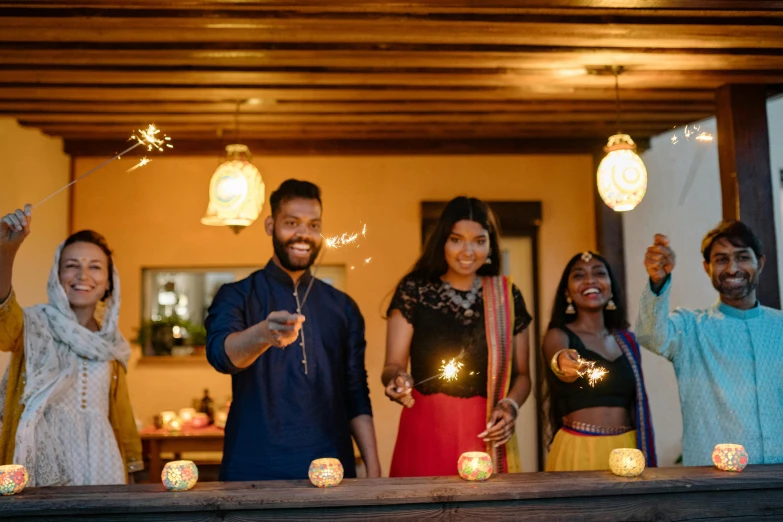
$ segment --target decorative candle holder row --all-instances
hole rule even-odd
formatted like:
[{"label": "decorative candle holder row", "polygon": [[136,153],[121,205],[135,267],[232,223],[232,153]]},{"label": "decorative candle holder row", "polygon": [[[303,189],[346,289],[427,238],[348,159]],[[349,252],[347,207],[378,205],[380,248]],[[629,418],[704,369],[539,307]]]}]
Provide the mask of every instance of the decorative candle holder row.
[{"label": "decorative candle holder row", "polygon": [[199,428],[209,425],[209,417],[204,413],[199,413],[193,408],[181,408],[179,412],[169,411],[164,411],[159,414],[159,427],[164,428],[170,431],[179,431],[186,427]]}]

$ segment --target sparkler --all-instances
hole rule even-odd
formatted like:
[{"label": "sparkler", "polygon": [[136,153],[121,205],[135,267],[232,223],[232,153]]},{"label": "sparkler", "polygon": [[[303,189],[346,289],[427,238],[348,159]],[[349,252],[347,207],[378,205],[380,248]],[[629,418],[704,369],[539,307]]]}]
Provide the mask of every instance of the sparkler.
[{"label": "sparkler", "polygon": [[457,379],[459,375],[459,371],[463,368],[464,364],[458,361],[457,358],[452,358],[448,363],[444,359],[442,362],[439,373],[416,383],[411,387],[414,387],[437,378],[447,381],[453,381]]},{"label": "sparkler", "polygon": [[[682,135],[686,140],[690,140],[692,135],[695,141],[704,142],[708,143],[713,141],[714,137],[711,133],[704,131],[700,132],[700,125],[685,125]],[[675,133],[671,136],[670,140],[673,146],[678,144],[680,140],[675,128]]]},{"label": "sparkler", "polygon": [[[327,249],[338,249],[344,246],[356,243],[360,236],[366,239],[367,226],[365,223],[360,233],[352,232],[347,232],[340,235],[333,236],[328,238],[324,237],[324,241],[327,248],[325,248],[317,261],[303,298],[299,307],[300,312],[303,309],[306,302],[319,269],[326,255]],[[364,264],[368,264],[372,258],[365,259]],[[355,268],[352,265],[351,269]]]},{"label": "sparkler", "polygon": [[594,387],[596,382],[600,381],[607,372],[604,367],[596,366],[596,362],[583,359],[580,356],[577,361],[581,368],[577,372],[578,376],[587,378],[588,382],[591,387]]},{"label": "sparkler", "polygon": [[[154,124],[150,124],[146,129],[140,129],[133,133],[128,141],[136,141],[136,143],[125,150],[117,154],[108,160],[100,164],[78,178],[67,184],[34,205],[34,209],[66,189],[95,172],[116,159],[121,159],[121,157],[139,146],[145,146],[149,152],[154,149],[162,152],[164,147],[173,148],[169,142],[170,138],[166,136],[158,137],[160,130],[156,128]],[[149,163],[151,161],[144,158],[139,163],[128,171],[129,172]]]}]

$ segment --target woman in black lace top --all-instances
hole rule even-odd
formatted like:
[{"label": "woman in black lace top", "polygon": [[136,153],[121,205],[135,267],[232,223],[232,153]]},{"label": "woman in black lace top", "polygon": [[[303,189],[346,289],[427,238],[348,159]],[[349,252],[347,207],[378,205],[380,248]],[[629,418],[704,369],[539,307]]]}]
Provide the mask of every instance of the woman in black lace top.
[{"label": "woman in black lace top", "polygon": [[[487,205],[474,198],[458,197],[448,204],[414,269],[401,280],[388,311],[386,362],[382,377],[387,396],[404,405],[391,468],[390,476],[432,476],[456,474],[456,465],[460,454],[467,451],[489,451],[498,472],[520,471],[514,429],[519,407],[526,399],[531,388],[528,370],[529,345],[527,327],[531,320],[520,292],[508,279],[500,276],[500,253],[496,220]],[[429,378],[440,374],[442,365],[453,359],[462,364],[456,379]]]}]

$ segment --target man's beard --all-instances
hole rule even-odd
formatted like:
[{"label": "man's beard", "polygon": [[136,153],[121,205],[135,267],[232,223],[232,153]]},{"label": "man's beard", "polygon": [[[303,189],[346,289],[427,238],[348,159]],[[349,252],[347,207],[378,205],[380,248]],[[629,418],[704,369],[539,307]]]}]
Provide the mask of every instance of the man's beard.
[{"label": "man's beard", "polygon": [[[752,279],[749,273],[745,272],[739,272],[730,276],[725,274],[721,275],[719,279],[712,277],[712,283],[715,289],[723,296],[732,300],[737,300],[745,298],[752,293],[757,288],[758,279],[756,274]],[[725,281],[731,277],[741,277],[745,279],[745,284],[739,285],[731,285]]]},{"label": "man's beard", "polygon": [[[315,261],[322,247],[311,240],[300,237],[295,237],[285,243],[280,240],[275,232],[273,235],[273,249],[280,263],[285,269],[293,272],[305,270],[309,269]],[[310,247],[310,254],[309,258],[303,261],[295,260],[290,257],[287,248],[296,243],[307,243]]]}]

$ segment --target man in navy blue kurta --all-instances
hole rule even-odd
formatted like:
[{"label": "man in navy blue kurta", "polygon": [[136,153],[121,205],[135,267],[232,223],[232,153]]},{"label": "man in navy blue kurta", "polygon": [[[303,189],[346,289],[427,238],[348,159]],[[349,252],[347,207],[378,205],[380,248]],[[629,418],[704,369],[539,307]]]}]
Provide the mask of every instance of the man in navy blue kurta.
[{"label": "man in navy blue kurta", "polygon": [[206,323],[208,334],[207,354],[209,362],[220,372],[232,374],[233,400],[228,417],[220,479],[226,481],[306,478],[310,462],[321,457],[337,457],[344,465],[346,478],[356,475],[351,434],[355,437],[367,467],[368,477],[380,476],[364,358],[365,346],[363,318],[355,302],[344,293],[317,279],[306,294],[312,278],[309,270],[321,247],[320,224],[321,206],[319,188],[307,182],[288,180],[271,196],[272,214],[266,221],[267,232],[272,236],[275,255],[265,267],[241,281],[223,286],[213,300]]}]

